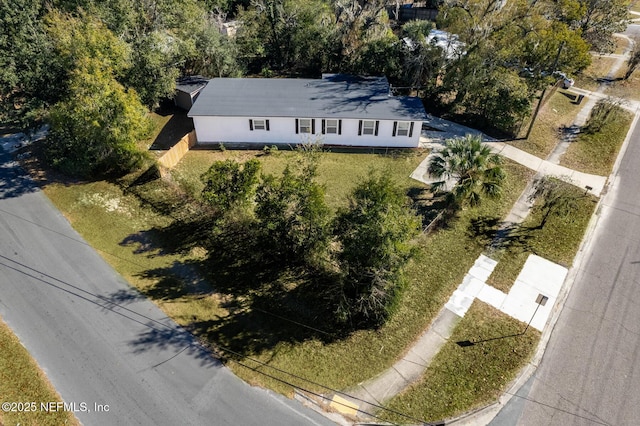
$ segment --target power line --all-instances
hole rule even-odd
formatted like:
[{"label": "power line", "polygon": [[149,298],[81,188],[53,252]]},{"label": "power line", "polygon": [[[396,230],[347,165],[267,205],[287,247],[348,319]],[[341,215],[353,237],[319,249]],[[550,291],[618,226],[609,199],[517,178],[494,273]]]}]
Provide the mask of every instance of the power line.
[{"label": "power line", "polygon": [[[429,424],[426,421],[416,418],[404,413],[388,408],[354,396],[342,391],[334,389],[325,385],[315,382],[311,380],[271,365],[259,360],[241,354],[231,349],[216,344],[216,348],[220,348],[224,352],[228,352],[232,354],[246,359],[256,363],[262,366],[267,367],[279,372],[314,385],[323,388],[332,392],[370,405],[376,408],[384,410],[394,414],[396,414],[411,420],[425,424]],[[235,361],[236,363],[264,375],[268,377],[274,377],[255,368],[249,367],[238,361]],[[275,378],[275,379],[286,383],[293,387],[315,395],[317,394],[299,386],[291,384],[283,380]],[[321,395],[317,395],[324,399],[329,399],[326,397]],[[373,416],[379,418],[381,417]]]},{"label": "power line", "polygon": [[[374,407],[403,417],[427,425],[425,421],[406,414],[371,402],[313,381],[303,377],[244,355],[224,346],[214,343],[212,344],[223,351],[251,361],[279,372],[346,397],[368,404]],[[48,278],[74,288],[79,291],[89,294],[108,304],[109,306],[100,304],[73,292],[74,295],[124,316],[129,319],[156,330],[159,329],[118,312],[112,309],[116,306],[130,313],[147,319],[171,331],[176,331],[176,328],[147,317],[103,296],[95,295],[85,290],[14,260],[0,256],[25,268],[42,274]],[[248,366],[239,361],[235,360],[239,365],[283,383],[328,401],[328,397],[291,383],[254,368]],[[35,225],[89,247],[93,247],[86,242],[23,218],[1,209],[0,212],[11,215]],[[257,308],[260,311],[324,334],[331,335],[327,332]],[[141,265],[103,250],[97,249],[102,252],[140,266]],[[378,419],[383,418],[359,409],[358,411]],[[196,337],[178,324],[177,331],[188,332],[191,336]],[[206,348],[207,346],[198,341],[199,346]],[[345,406],[347,405],[334,400],[334,403]],[[193,346],[195,343],[189,343],[186,347]],[[69,292],[59,286],[58,289]]]}]

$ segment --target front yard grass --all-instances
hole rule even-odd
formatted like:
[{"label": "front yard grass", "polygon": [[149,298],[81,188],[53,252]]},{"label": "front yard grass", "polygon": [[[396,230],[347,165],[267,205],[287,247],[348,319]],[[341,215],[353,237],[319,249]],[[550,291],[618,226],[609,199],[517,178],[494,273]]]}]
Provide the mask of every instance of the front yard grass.
[{"label": "front yard grass", "polygon": [[45,426],[72,425],[78,425],[79,423],[72,413],[63,411],[49,412],[40,409],[40,402],[63,402],[42,371],[8,326],[0,318],[0,402],[13,402],[20,403],[35,402],[37,406],[35,411],[20,410],[15,412],[0,410],[0,424],[11,425],[41,425]]},{"label": "front yard grass", "polygon": [[[189,202],[173,186],[162,181],[153,181],[137,187],[135,191],[144,193],[141,199],[122,191],[129,185],[98,182],[70,185],[46,184],[45,192],[78,230],[129,282],[151,298],[177,322],[213,345],[226,346],[239,354],[227,360],[230,367],[243,379],[290,395],[292,388],[262,373],[321,392],[326,389],[269,368],[276,367],[336,389],[343,389],[369,378],[391,365],[430,323],[491,238],[474,232],[472,222],[478,220],[497,221],[505,215],[522,191],[533,172],[507,160],[506,167],[509,176],[501,200],[486,200],[481,207],[463,210],[442,229],[420,239],[417,254],[406,270],[407,287],[397,312],[385,326],[376,331],[359,331],[348,336],[321,336],[290,320],[320,328],[324,319],[309,320],[307,311],[292,317],[277,304],[263,304],[264,312],[246,310],[246,300],[263,296],[255,288],[240,296],[227,293],[206,282],[193,283],[193,270],[197,273],[206,262],[202,252],[195,247],[180,253],[158,246],[168,238],[179,240],[183,236],[166,231],[174,218],[184,219],[184,204]],[[407,176],[423,157],[386,156],[330,153],[326,155],[320,168],[321,181],[326,183],[330,203],[337,207],[345,202],[345,195],[372,166],[389,167],[404,188],[421,187]],[[186,158],[188,167],[174,174],[175,182],[197,182],[200,172],[195,166],[204,171],[215,158],[256,155],[248,152],[227,150],[223,152],[192,152]],[[295,287],[295,283],[283,283],[283,297],[279,301],[294,310],[304,309],[287,290]],[[279,152],[274,156],[263,156],[267,173],[284,166],[278,156],[286,157],[294,153]],[[270,367],[262,367],[252,360],[267,363]],[[199,193],[194,183],[189,191]],[[255,276],[257,289],[261,277]]]},{"label": "front yard grass", "polygon": [[[411,180],[409,176],[427,154],[425,150],[407,150],[403,151],[392,151],[388,154],[360,153],[347,153],[333,152],[323,153],[318,172],[318,181],[326,187],[326,201],[330,207],[335,208],[346,205],[348,195],[358,182],[365,178],[371,170],[388,170],[391,176],[404,190],[408,190],[411,186],[421,186],[416,182]],[[251,158],[258,158],[262,165],[262,173],[279,175],[284,169],[287,163],[296,160],[296,151],[282,150],[266,155],[261,151],[239,150],[210,151],[200,150],[194,150],[188,152],[172,172],[173,178],[194,197],[198,197],[204,187],[199,177],[216,161],[230,159],[243,162]]]},{"label": "front yard grass", "polygon": [[[429,422],[444,420],[461,414],[471,409],[486,405],[496,400],[507,385],[527,363],[536,349],[540,336],[537,330],[530,328],[522,335],[527,325],[476,299],[464,317],[456,327],[451,337],[435,357],[420,381],[401,394],[390,401],[389,408]],[[391,421],[404,422],[405,418],[386,412],[381,415]],[[455,342],[470,342],[474,345],[459,345]]]},{"label": "front yard grass", "polygon": [[592,134],[584,133],[580,133],[575,141],[571,143],[567,151],[562,158],[560,164],[575,170],[596,175],[607,176],[611,173],[613,165],[633,119],[633,114],[625,110],[620,109],[619,111],[613,113],[613,118],[599,132]]},{"label": "front yard grass", "polygon": [[503,247],[490,255],[499,262],[486,283],[504,292],[508,293],[530,254],[535,254],[567,267],[571,266],[594,210],[597,200],[595,196],[585,195],[584,190],[565,183],[571,194],[577,197],[576,210],[565,216],[550,214],[543,226],[543,219],[546,213],[541,208],[542,200],[537,200],[531,213],[520,226],[515,229]]},{"label": "front yard grass", "polygon": [[[571,93],[563,89],[559,89],[552,95],[541,109],[528,139],[508,142],[511,145],[544,159],[551,153],[561,138],[562,126],[571,126],[581,108],[588,99],[587,97],[583,101],[581,106],[574,103],[577,95]],[[525,136],[529,123],[527,120],[522,127],[521,134]]]},{"label": "front yard grass", "polygon": [[[240,362],[259,371],[231,364],[235,372],[246,381],[268,387],[288,394],[292,389],[276,380],[285,380],[318,392],[328,392],[326,389],[278,372],[271,367],[288,371],[298,376],[308,378],[335,389],[344,389],[374,376],[393,364],[430,323],[458,285],[490,239],[487,233],[476,231],[473,224],[478,221],[492,223],[506,214],[523,189],[532,172],[508,160],[506,166],[509,177],[501,200],[485,200],[481,206],[464,210],[444,228],[420,239],[417,253],[406,269],[407,284],[400,306],[388,323],[376,331],[359,331],[343,339],[323,343],[318,338],[292,344],[287,342],[278,343],[271,350],[250,354],[255,359],[270,366],[266,367],[245,358]],[[260,373],[268,373],[278,379],[271,379]],[[286,322],[281,322],[281,326],[287,326]]]},{"label": "front yard grass", "polygon": [[593,91],[597,89],[600,84],[599,80],[607,77],[612,67],[618,59],[615,58],[607,57],[593,54],[591,64],[580,74],[575,77],[575,86],[582,89]]},{"label": "front yard grass", "polygon": [[635,70],[633,74],[626,80],[621,80],[626,70],[626,65],[619,70],[617,76],[617,80],[608,85],[605,93],[610,96],[633,100],[640,100],[640,68]]}]

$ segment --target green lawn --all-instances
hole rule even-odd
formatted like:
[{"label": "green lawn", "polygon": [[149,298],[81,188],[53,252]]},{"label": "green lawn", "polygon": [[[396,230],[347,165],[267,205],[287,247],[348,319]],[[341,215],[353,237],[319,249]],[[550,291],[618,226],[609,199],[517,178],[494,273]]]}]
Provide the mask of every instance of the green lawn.
[{"label": "green lawn", "polygon": [[0,425],[29,425],[56,426],[65,424],[70,425],[77,425],[78,423],[72,413],[63,411],[49,412],[40,409],[40,402],[61,402],[61,399],[42,371],[7,325],[0,318],[0,402],[36,402],[36,411],[29,411],[15,412],[0,410]]},{"label": "green lawn", "polygon": [[612,168],[622,144],[626,136],[633,118],[633,113],[620,109],[613,113],[613,119],[600,130],[602,131],[592,134],[580,133],[577,139],[571,144],[561,160],[561,165],[580,171],[587,173],[608,176],[611,172]]},{"label": "green lawn", "polygon": [[578,198],[576,210],[565,217],[552,214],[548,216],[546,223],[541,227],[545,213],[541,208],[541,203],[538,199],[531,213],[522,224],[512,235],[512,239],[500,250],[491,255],[498,263],[487,283],[507,293],[511,288],[529,255],[533,253],[567,267],[571,266],[594,210],[597,199],[589,195],[584,195],[584,190],[565,184],[568,189]]},{"label": "green lawn", "polygon": [[[158,247],[159,243],[171,243],[191,235],[173,233],[171,217],[181,221],[198,213],[188,197],[173,185],[158,180],[123,191],[132,178],[119,185],[103,182],[72,185],[49,184],[44,191],[70,220],[73,225],[127,280],[154,299],[165,312],[206,341],[232,349],[240,354],[228,363],[239,376],[251,383],[258,384],[289,394],[291,387],[260,373],[265,373],[321,392],[326,389],[264,367],[257,371],[245,367],[257,368],[254,359],[338,389],[343,389],[373,376],[391,365],[431,321],[489,241],[488,229],[507,213],[533,173],[520,166],[507,161],[508,178],[502,200],[485,202],[481,207],[464,210],[444,228],[420,240],[417,254],[406,271],[408,285],[396,315],[378,331],[360,331],[347,336],[327,336],[309,332],[306,327],[290,322],[290,318],[317,328],[322,327],[323,319],[311,317],[304,304],[296,302],[296,284],[283,282],[277,303],[263,302],[261,311],[246,309],[246,302],[263,296],[256,287],[241,295],[228,293],[219,287],[219,281],[192,284],[193,273],[200,270],[203,253],[197,246],[190,246],[187,252]],[[404,188],[420,187],[419,183],[410,180],[407,175],[423,157],[412,156],[395,158],[387,156],[356,154],[328,154],[320,167],[321,181],[326,183],[332,206],[344,204],[346,192],[372,167],[388,167]],[[191,152],[174,173],[174,181],[185,184],[193,194],[198,193],[197,178],[215,159],[224,157],[247,158],[257,154],[246,151],[227,151],[221,152]],[[279,158],[294,154],[280,152],[274,156],[264,156],[266,172],[275,172],[284,166]],[[297,316],[290,316],[281,306],[295,310]],[[266,277],[255,276],[256,285]],[[193,235],[198,230],[186,228]]]},{"label": "green lawn", "polygon": [[582,89],[593,91],[597,89],[600,84],[597,80],[607,76],[616,60],[615,58],[605,57],[593,54],[592,57],[592,61],[589,67],[580,74],[575,77],[575,86]]},{"label": "green lawn", "polygon": [[[406,190],[412,187],[421,187],[419,183],[409,179],[409,175],[426,156],[426,151],[420,150],[408,150],[387,154],[355,153],[341,153],[331,152],[323,153],[318,172],[318,181],[326,187],[327,203],[334,208],[346,204],[348,194],[362,178],[366,177],[370,170],[384,170],[389,171],[393,179]],[[215,161],[229,159],[243,162],[251,158],[258,158],[262,164],[262,172],[266,174],[274,174],[279,175],[284,169],[287,162],[295,161],[296,151],[281,150],[265,156],[261,151],[236,150],[214,151],[197,150],[188,152],[172,172],[173,178],[193,196],[198,198],[203,186],[199,178],[211,165]]]},{"label": "green lawn", "polygon": [[[410,263],[406,272],[408,283],[399,309],[387,324],[377,331],[360,331],[340,340],[322,343],[319,339],[312,339],[294,344],[286,342],[276,344],[273,349],[250,355],[271,366],[259,369],[283,380],[292,381],[298,385],[311,388],[322,393],[325,389],[277,372],[269,367],[287,370],[296,375],[315,380],[335,389],[344,389],[372,377],[387,368],[402,355],[404,349],[414,341],[431,321],[458,285],[490,239],[490,230],[476,224],[483,223],[495,227],[495,220],[504,216],[520,193],[531,174],[528,170],[509,162],[506,166],[509,176],[502,200],[485,202],[481,207],[463,210],[457,219],[450,222],[448,226],[422,239],[419,244],[418,253]],[[251,383],[266,386],[287,393],[292,390],[276,380],[267,378],[258,372],[237,365],[233,368],[239,376]],[[258,367],[257,363],[245,361],[242,362],[251,367]]]},{"label": "green lawn", "polygon": [[[560,140],[561,136],[560,130],[564,126],[570,126],[583,105],[588,99],[584,99],[581,106],[574,103],[575,95],[571,94],[567,91],[559,89],[552,95],[541,109],[539,113],[529,138],[525,140],[516,140],[508,143],[518,148],[544,159],[551,153]],[[521,135],[524,136],[530,123],[526,122],[522,128]]]},{"label": "green lawn", "polygon": [[[523,334],[526,324],[512,318],[477,299],[457,326],[449,340],[435,357],[420,381],[403,393],[390,401],[388,408],[427,421],[439,421],[459,415],[471,409],[483,406],[494,402],[530,359],[536,348],[541,334],[537,330],[530,328]],[[405,418],[386,412],[381,412],[384,417],[391,421],[405,422]],[[476,344],[468,346],[460,346],[455,342],[471,342]]]}]

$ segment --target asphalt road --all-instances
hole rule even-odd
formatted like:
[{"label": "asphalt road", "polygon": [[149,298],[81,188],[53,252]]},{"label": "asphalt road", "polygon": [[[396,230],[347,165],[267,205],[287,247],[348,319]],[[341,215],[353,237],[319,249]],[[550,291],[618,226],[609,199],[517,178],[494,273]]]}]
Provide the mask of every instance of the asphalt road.
[{"label": "asphalt road", "polygon": [[[191,337],[163,314],[153,303],[139,297],[71,227],[66,220],[17,168],[9,164],[9,156],[0,150],[0,314],[47,374],[66,403],[76,403],[77,417],[86,425],[333,425],[330,421],[298,403],[271,392],[249,386],[237,378],[194,342]],[[96,405],[108,406],[108,411],[95,411]]]},{"label": "asphalt road", "polygon": [[595,425],[640,425],[640,123],[635,129],[612,188],[603,201],[600,220],[566,303],[553,332],[541,363],[535,374],[490,424],[494,426]]},{"label": "asphalt road", "polygon": [[631,37],[639,37],[640,35],[640,23],[635,23],[628,26],[626,31],[622,34],[624,34]]}]

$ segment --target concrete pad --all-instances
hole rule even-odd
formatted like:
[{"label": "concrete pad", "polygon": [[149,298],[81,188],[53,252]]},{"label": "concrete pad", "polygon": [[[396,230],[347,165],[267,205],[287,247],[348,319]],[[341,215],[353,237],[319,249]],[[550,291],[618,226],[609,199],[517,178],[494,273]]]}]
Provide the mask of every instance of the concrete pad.
[{"label": "concrete pad", "polygon": [[547,320],[555,303],[556,297],[545,295],[549,298],[544,306],[538,306],[536,300],[540,292],[534,288],[523,284],[522,282],[517,281],[505,300],[501,309],[505,313],[525,323],[531,322],[531,326],[542,332]]},{"label": "concrete pad", "polygon": [[414,179],[419,181],[423,181],[423,180],[427,174],[428,163],[429,163],[431,155],[426,156],[417,167],[411,174],[410,177]]},{"label": "concrete pad", "polygon": [[468,274],[477,279],[483,282],[487,280],[497,265],[497,261],[494,260],[484,255],[480,255],[468,273]]},{"label": "concrete pad", "polygon": [[[536,255],[530,255],[512,288],[499,309],[515,318],[526,323],[531,322],[531,326],[542,331],[552,310],[560,290],[568,273],[568,269]],[[544,306],[536,304],[536,300],[541,293],[548,298]]]},{"label": "concrete pad", "polygon": [[491,286],[485,284],[482,289],[476,297],[480,300],[500,310],[507,296],[505,293]]},{"label": "concrete pad", "polygon": [[486,279],[483,280],[473,276],[470,273],[465,276],[461,285],[456,289],[472,297],[476,297],[484,285],[484,281],[486,281]]},{"label": "concrete pad", "polygon": [[[429,163],[433,157],[436,153],[433,149],[432,152],[417,166],[415,170],[411,173],[410,178],[414,179],[428,185],[440,180],[435,178],[431,177],[428,172],[428,167]],[[455,185],[455,179],[448,179],[445,184],[444,189],[448,191]]]},{"label": "concrete pad", "polygon": [[470,307],[473,302],[474,297],[467,294],[456,289],[452,295],[449,300],[445,305],[445,307],[454,313],[463,318]]},{"label": "concrete pad", "polygon": [[532,287],[548,296],[556,296],[558,293],[568,273],[568,269],[562,266],[536,255],[531,254],[527,259],[516,281]]}]

